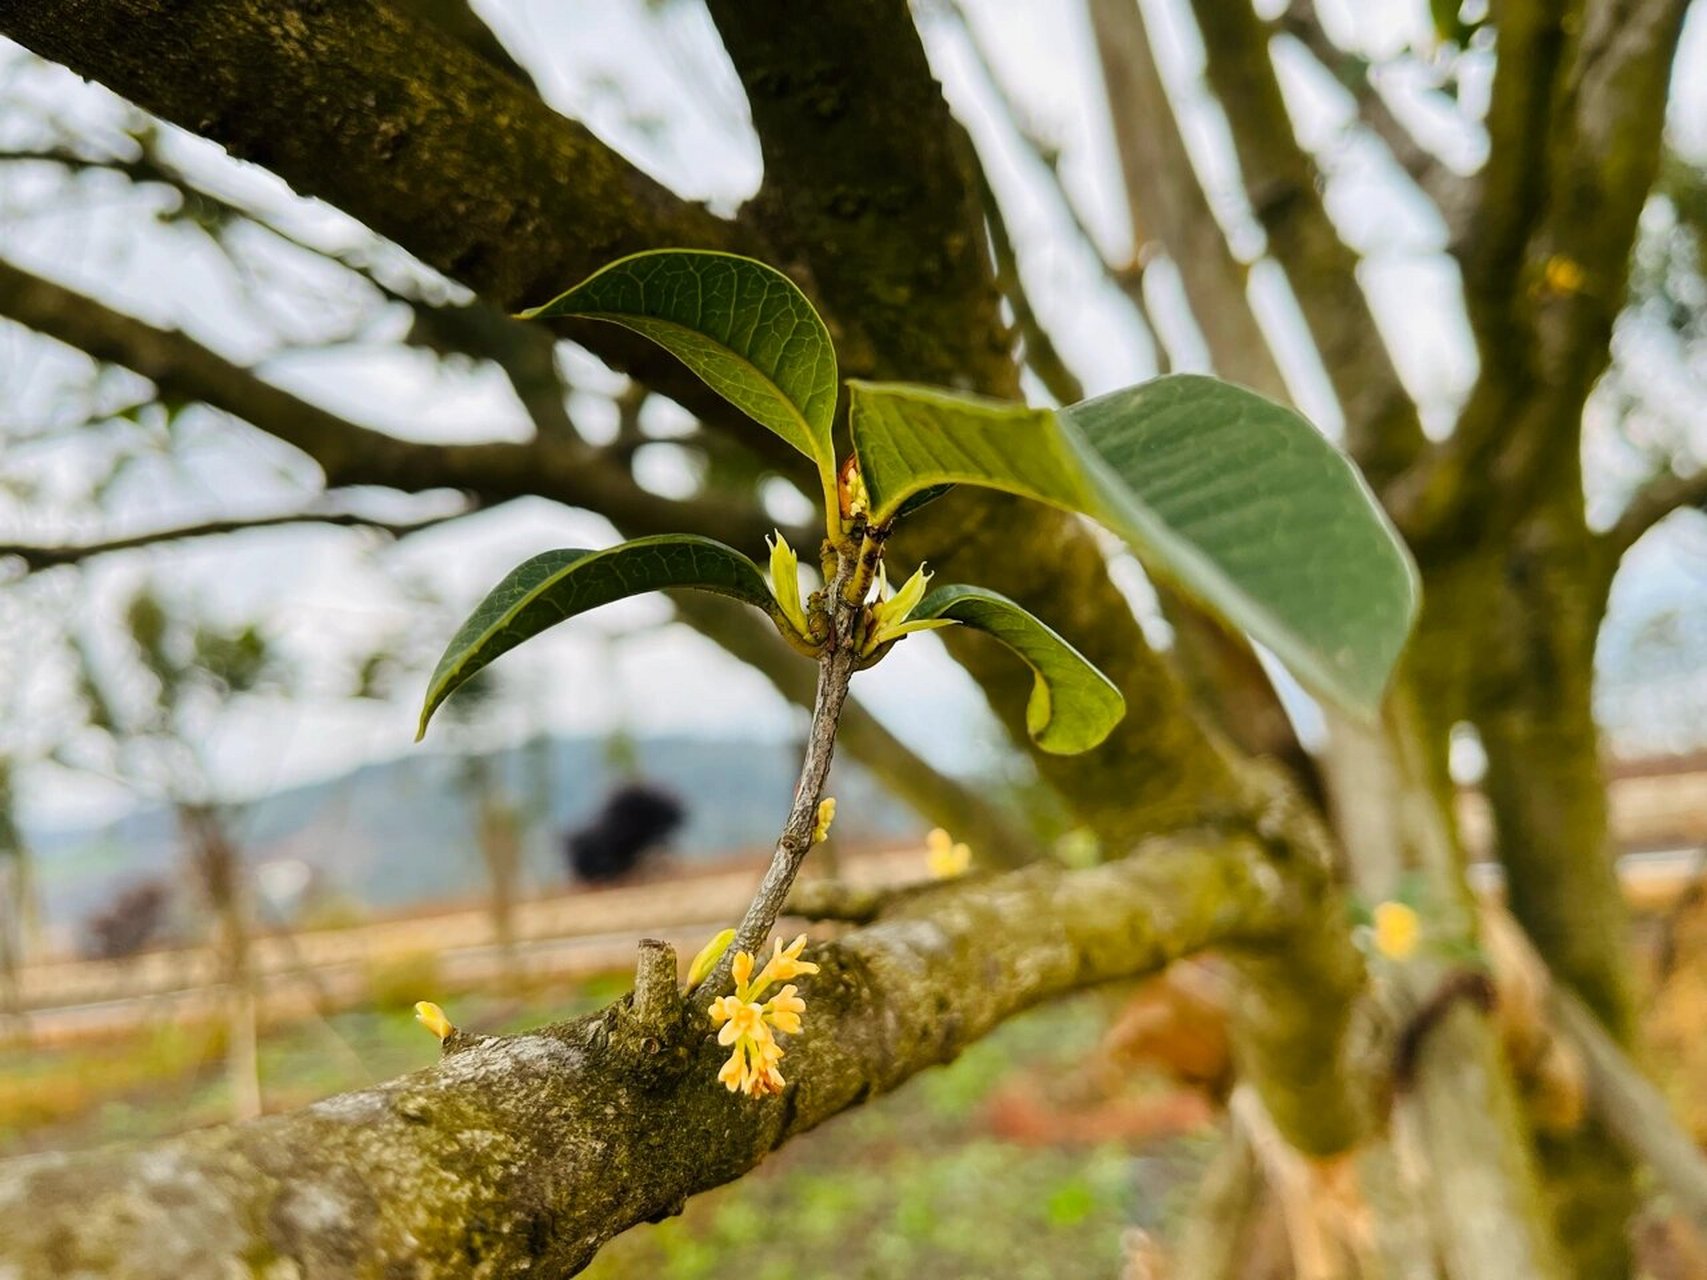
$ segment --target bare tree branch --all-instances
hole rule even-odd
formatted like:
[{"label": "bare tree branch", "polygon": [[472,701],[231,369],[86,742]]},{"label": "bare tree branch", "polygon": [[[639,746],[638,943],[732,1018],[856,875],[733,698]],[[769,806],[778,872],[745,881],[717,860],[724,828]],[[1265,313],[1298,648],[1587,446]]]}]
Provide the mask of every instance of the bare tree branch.
[{"label": "bare tree branch", "polygon": [[1346,447],[1378,486],[1409,466],[1427,447],[1416,406],[1401,383],[1357,277],[1357,256],[1340,237],[1324,206],[1313,163],[1295,136],[1270,53],[1271,31],[1245,0],[1194,0],[1193,7],[1206,48],[1208,80],[1224,108],[1251,203],[1268,237],[1270,251],[1286,271],[1344,412]]},{"label": "bare tree branch", "polygon": [[1635,1066],[1589,1008],[1568,990],[1554,983],[1550,999],[1551,1013],[1582,1057],[1587,1073],[1591,1104],[1600,1119],[1632,1158],[1648,1165],[1699,1231],[1707,1231],[1707,1162],[1693,1140],[1678,1126],[1663,1095]]},{"label": "bare tree branch", "polygon": [[1245,268],[1231,253],[1185,146],[1152,50],[1141,9],[1133,0],[1088,0],[1132,229],[1136,261],[1144,263],[1164,253],[1177,267],[1194,317],[1206,341],[1213,366],[1221,375],[1284,403],[1290,398],[1287,386],[1247,298]]},{"label": "bare tree branch", "polygon": [[1668,471],[1651,479],[1634,494],[1615,524],[1602,535],[1601,543],[1609,557],[1608,573],[1616,567],[1617,560],[1654,526],[1675,512],[1687,508],[1699,510],[1707,509],[1707,469],[1684,477]]},{"label": "bare tree branch", "polygon": [[529,442],[438,445],[408,441],[361,426],[275,387],[177,331],[162,330],[110,309],[88,297],[0,261],[0,313],[99,359],[126,367],[150,379],[165,394],[222,409],[309,455],[320,467],[330,488],[370,483],[410,491],[438,488],[463,489],[490,503],[533,494],[594,510],[637,533],[702,532],[740,547],[757,548],[773,527],[769,519],[711,499],[665,500],[640,488],[624,467],[613,465],[578,440],[543,435]]},{"label": "bare tree branch", "polygon": [[1032,306],[1020,272],[1018,259],[1000,205],[984,174],[980,169],[980,189],[996,267],[996,280],[1014,313],[1015,325],[1021,336],[1025,361],[1059,405],[1070,405],[1084,398],[1084,385],[1064,360],[1054,341]]},{"label": "bare tree branch", "polygon": [[[1249,840],[1159,841],[1135,857],[1080,872],[1044,866],[903,895],[870,925],[809,953],[821,972],[799,983],[807,1002],[804,1031],[788,1045],[789,1085],[780,1097],[760,1101],[728,1093],[715,1080],[721,1050],[697,1007],[643,1023],[628,998],[584,1019],[505,1039],[456,1033],[440,1065],[295,1112],[134,1148],[0,1164],[0,1263],[28,1276],[105,1270],[119,1258],[134,1279],[201,1280],[266,1259],[318,1276],[397,1265],[420,1277],[573,1273],[627,1226],[678,1212],[688,1196],[738,1177],[783,1142],[947,1059],[1013,1014],[1060,993],[1157,970],[1174,958],[1210,945],[1234,945],[1252,957],[1286,953],[1302,935],[1337,933],[1295,861],[1274,861]],[[1316,1074],[1339,1053],[1345,1025],[1335,987],[1312,993],[1305,1023],[1262,1024]]]},{"label": "bare tree branch", "polygon": [[[671,194],[575,122],[563,119],[526,87],[444,34],[382,3],[323,7],[287,23],[266,0],[218,0],[187,14],[165,11],[148,0],[6,0],[0,4],[0,34],[104,84],[161,117],[223,144],[234,156],[263,165],[304,194],[322,197],[504,310],[547,300],[616,256],[662,245],[748,250],[759,247],[751,230]],[[719,399],[655,346],[614,326],[567,325],[589,348],[711,420],[729,412]]]},{"label": "bare tree branch", "polygon": [[[1023,119],[1014,96],[998,75],[989,49],[959,3],[951,3],[944,9],[957,23],[973,53],[975,65],[1002,112],[1010,133],[1024,145],[1048,179],[1048,186],[1080,242],[1132,308],[1153,345],[1158,370],[1166,372],[1172,360],[1152,317],[1144,290],[1147,247],[1135,233],[1132,262],[1118,267],[1107,259],[1065,183],[1061,169],[1060,148],[1048,141]],[[998,277],[1002,269],[998,252]]]},{"label": "bare tree branch", "polygon": [[464,516],[467,509],[408,522],[390,522],[353,512],[301,512],[276,515],[218,520],[156,530],[90,543],[54,545],[0,543],[0,558],[21,560],[27,573],[60,566],[78,564],[97,557],[150,546],[249,531],[298,525],[319,525],[367,529],[397,538]]},{"label": "bare tree branch", "polygon": [[1293,0],[1278,20],[1279,29],[1298,40],[1319,64],[1352,94],[1360,122],[1384,143],[1398,165],[1439,208],[1451,239],[1467,211],[1469,184],[1420,143],[1408,127],[1395,114],[1373,82],[1367,61],[1335,45],[1321,22],[1313,0]]}]

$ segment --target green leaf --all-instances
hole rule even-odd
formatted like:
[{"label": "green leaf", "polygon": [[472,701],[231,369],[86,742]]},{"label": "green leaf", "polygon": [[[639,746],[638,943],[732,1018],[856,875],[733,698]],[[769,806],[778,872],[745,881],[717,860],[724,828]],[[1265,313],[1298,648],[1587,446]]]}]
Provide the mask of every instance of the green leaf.
[{"label": "green leaf", "polygon": [[576,549],[551,550],[528,559],[511,571],[486,597],[453,636],[430,679],[420,719],[417,741],[423,736],[433,712],[459,686],[500,655],[554,625],[599,606],[642,593],[669,588],[695,588],[733,597],[775,613],[776,606],[760,569],[742,553],[712,539],[690,535],[658,535],[595,551]]},{"label": "green leaf", "polygon": [[1091,749],[1103,741],[1125,714],[1124,698],[1108,678],[1049,627],[1008,598],[980,587],[946,586],[932,590],[908,616],[908,622],[926,619],[952,620],[987,633],[1003,642],[1032,668],[1035,678],[1027,709],[1027,730],[1041,749],[1058,754],[1074,754]]},{"label": "green leaf", "polygon": [[788,277],[758,261],[726,253],[667,248],[637,254],[612,263],[543,306],[521,313],[523,318],[584,317],[614,322],[650,338],[679,358],[714,391],[814,461],[824,480],[827,500],[834,503],[836,462],[831,433],[838,395],[837,363],[830,335],[812,304]]},{"label": "green leaf", "polygon": [[1373,714],[1416,615],[1419,588],[1410,556],[1352,464],[1300,415],[1253,393],[1202,375],[1173,375],[1054,412],[910,386],[851,382],[851,429],[876,523],[889,518],[913,494],[940,483],[967,483],[1009,491],[1089,515],[1123,536],[1150,571],[1171,580],[1273,651],[1314,693],[1358,714]]}]

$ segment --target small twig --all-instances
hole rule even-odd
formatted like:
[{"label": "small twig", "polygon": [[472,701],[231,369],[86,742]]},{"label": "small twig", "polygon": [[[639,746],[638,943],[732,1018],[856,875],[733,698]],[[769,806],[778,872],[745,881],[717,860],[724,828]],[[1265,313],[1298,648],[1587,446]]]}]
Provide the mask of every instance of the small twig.
[{"label": "small twig", "polygon": [[858,570],[863,530],[857,530],[847,547],[838,549],[836,574],[822,595],[831,614],[831,637],[819,662],[819,673],[805,756],[792,804],[768,868],[729,948],[703,986],[714,992],[727,983],[735,954],[744,951],[756,954],[775,926],[803,859],[811,847],[817,820],[817,810],[832,762],[837,728],[858,657],[852,633],[862,605],[845,600],[846,589]]},{"label": "small twig", "polygon": [[0,544],[0,560],[21,559],[27,573],[80,562],[96,557],[162,543],[224,535],[255,529],[314,524],[369,529],[397,538],[470,514],[474,507],[466,506],[452,513],[404,522],[387,522],[352,512],[300,512],[269,516],[216,520],[194,525],[154,530],[96,543],[57,545]]}]

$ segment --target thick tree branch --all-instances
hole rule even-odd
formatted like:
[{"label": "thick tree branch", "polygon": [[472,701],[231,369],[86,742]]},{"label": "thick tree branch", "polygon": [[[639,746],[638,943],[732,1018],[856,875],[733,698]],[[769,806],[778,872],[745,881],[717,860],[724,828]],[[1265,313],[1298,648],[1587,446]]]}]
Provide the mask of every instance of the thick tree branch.
[{"label": "thick tree branch", "polygon": [[[1008,1017],[1042,1000],[1111,979],[1152,973],[1179,955],[1225,943],[1259,954],[1288,947],[1302,928],[1328,932],[1319,901],[1299,885],[1293,864],[1272,861],[1250,841],[1162,842],[1132,858],[1081,872],[1044,867],[948,884],[907,897],[874,923],[810,953],[822,971],[800,983],[808,1005],[803,1033],[788,1044],[789,1088],[762,1102],[726,1092],[714,1079],[722,1051],[697,1007],[665,1035],[639,1024],[627,999],[584,1019],[509,1039],[458,1035],[442,1064],[383,1085],[246,1125],[201,1131],[142,1148],[27,1159],[0,1166],[0,1263],[26,1275],[106,1271],[121,1263],[132,1280],[197,1280],[256,1265],[258,1259],[312,1276],[406,1267],[417,1278],[575,1273],[612,1235],[679,1210],[688,1196],[738,1177],[784,1141],[954,1055]],[[1318,1063],[1335,1055],[1335,1018],[1287,1029],[1299,1060]]]},{"label": "thick tree branch", "polygon": [[756,549],[771,530],[770,520],[710,499],[664,500],[642,489],[627,472],[576,440],[542,435],[527,443],[437,445],[408,441],[360,426],[274,386],[180,332],[159,329],[111,309],[83,295],[0,261],[0,313],[103,361],[121,365],[149,378],[165,395],[204,403],[232,414],[305,453],[317,463],[331,488],[368,483],[412,491],[440,488],[463,489],[490,503],[533,494],[597,511],[636,533],[702,532],[743,548]]},{"label": "thick tree branch", "polygon": [[[714,6],[766,148],[767,190],[743,224],[724,223],[674,198],[474,57],[377,4],[282,10],[250,0],[212,0],[189,19],[144,0],[0,0],[0,32],[267,166],[305,192],[322,195],[503,308],[549,296],[615,254],[668,243],[750,250],[795,269],[823,305],[846,372],[929,380],[1012,397],[1018,386],[988,265],[971,162],[951,124],[904,6],[821,5],[808,25],[777,1]],[[1097,543],[1071,516],[970,493],[935,505],[961,513],[957,523],[914,520],[903,544],[920,560],[963,551],[981,579],[1048,619],[1118,683],[1132,710],[1094,780],[1040,756],[1039,764],[1117,847],[1168,817],[1211,816],[1237,806],[1228,767],[1187,715],[1184,701],[1104,571]],[[710,421],[729,411],[688,372],[632,334],[587,329],[586,345]],[[571,480],[515,447],[483,446],[455,462],[489,471],[484,487],[542,492]],[[1008,724],[1021,727],[1029,686],[1006,660],[977,668]],[[403,464],[430,460],[416,451],[374,482],[399,484]],[[770,237],[757,245],[750,221]]]},{"label": "thick tree branch", "polygon": [[1499,53],[1488,121],[1492,150],[1480,180],[1480,198],[1463,258],[1467,306],[1480,357],[1481,371],[1451,441],[1391,496],[1414,543],[1474,541],[1484,526],[1506,530],[1529,515],[1539,494],[1580,489],[1579,443],[1583,405],[1609,360],[1612,325],[1626,299],[1629,263],[1638,217],[1658,172],[1668,90],[1687,0],[1602,1],[1567,19],[1560,5],[1515,2],[1500,8]]},{"label": "thick tree branch", "polygon": [[[100,82],[155,114],[225,146],[234,156],[263,165],[304,194],[324,198],[505,311],[545,301],[617,256],[666,245],[752,251],[758,247],[750,230],[669,193],[578,124],[559,116],[528,88],[443,32],[379,2],[342,5],[216,0],[187,12],[148,0],[0,0],[0,34]],[[709,419],[729,411],[696,380],[654,346],[615,326],[566,325],[593,351]]]},{"label": "thick tree branch", "polygon": [[1344,412],[1347,449],[1378,486],[1401,471],[1427,448],[1416,406],[1404,389],[1357,278],[1357,256],[1340,237],[1324,206],[1313,163],[1295,136],[1270,53],[1271,31],[1245,0],[1194,0],[1193,8],[1206,47],[1208,80],[1224,108],[1251,203],[1268,237],[1270,250],[1286,271]]},{"label": "thick tree branch", "polygon": [[[765,189],[754,204],[769,243],[809,274],[836,335],[845,373],[936,382],[1016,399],[1020,388],[987,252],[974,156],[940,96],[906,6],[826,0],[803,25],[786,0],[712,0],[711,10],[748,95],[767,164]],[[1097,752],[1069,759],[1033,750],[1038,770],[1117,852],[1146,832],[1234,813],[1242,803],[1227,758],[1196,722],[1173,674],[1148,646],[1127,603],[1110,581],[1098,541],[1076,517],[988,492],[959,490],[900,525],[890,551],[961,580],[991,586],[1045,619],[1120,686],[1130,712]],[[1009,655],[950,633],[946,643],[985,689],[1017,745],[1033,747],[1023,724],[1031,674]]]},{"label": "thick tree branch", "polygon": [[949,114],[906,5],[847,0],[820,0],[806,23],[791,0],[709,0],[709,8],[746,92],[765,163],[764,185],[749,209],[775,253],[810,277],[827,308],[843,373],[863,377],[903,376],[1011,394],[1016,380],[990,274],[970,145]]},{"label": "thick tree branch", "polygon": [[8,0],[0,5],[0,31],[39,54],[98,80],[156,114],[221,143],[234,155],[268,167],[305,194],[321,196],[506,309],[546,299],[615,256],[663,244],[727,247],[735,234],[730,224],[675,196],[624,160],[582,126],[556,115],[527,88],[439,30],[380,3],[332,5],[221,0],[188,10],[143,0]]}]

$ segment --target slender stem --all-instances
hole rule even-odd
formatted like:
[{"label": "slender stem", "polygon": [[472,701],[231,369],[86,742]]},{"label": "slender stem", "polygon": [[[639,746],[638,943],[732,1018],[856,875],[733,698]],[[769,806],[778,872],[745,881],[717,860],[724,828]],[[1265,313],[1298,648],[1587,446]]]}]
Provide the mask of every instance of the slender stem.
[{"label": "slender stem", "polygon": [[817,820],[817,811],[833,757],[838,725],[858,656],[853,641],[853,629],[861,608],[844,600],[844,590],[860,567],[859,545],[838,553],[836,576],[822,597],[831,612],[832,634],[819,661],[818,679],[806,750],[793,801],[765,875],[726,953],[707,980],[704,989],[716,991],[727,983],[734,955],[743,950],[756,955],[775,925],[803,859],[811,847]]}]

